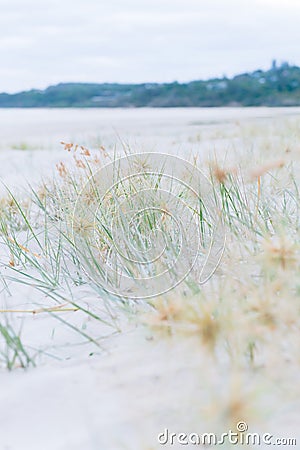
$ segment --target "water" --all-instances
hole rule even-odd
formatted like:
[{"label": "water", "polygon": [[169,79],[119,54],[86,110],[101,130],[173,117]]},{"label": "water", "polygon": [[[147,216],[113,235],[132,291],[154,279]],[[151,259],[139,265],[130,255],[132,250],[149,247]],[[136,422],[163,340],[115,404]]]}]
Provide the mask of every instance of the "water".
[{"label": "water", "polygon": [[108,151],[115,149],[121,150],[124,145],[135,151],[155,151],[187,157],[191,154],[206,157],[208,152],[223,156],[233,154],[232,149],[243,149],[245,144],[241,139],[245,129],[248,137],[247,144],[252,145],[255,133],[251,133],[251,126],[254,130],[260,127],[266,132],[271,123],[276,130],[288,117],[293,121],[300,116],[300,108],[193,108],[155,109],[144,108],[140,109],[0,109],[0,195],[4,188],[3,183],[13,189],[28,184],[38,184],[41,177],[50,178],[56,171],[56,164],[62,161],[69,165],[73,155],[64,150],[59,141],[78,143],[94,150],[103,145]]},{"label": "water", "polygon": [[134,141],[145,144],[155,145],[169,140],[182,142],[186,138],[206,129],[221,124],[229,124],[240,123],[251,120],[261,120],[272,117],[293,116],[300,115],[300,108],[177,108],[172,109],[162,108],[156,109],[142,108],[140,109],[0,109],[0,149],[17,148],[25,150],[32,149],[57,148],[61,140],[70,141],[91,145],[106,144],[115,142],[119,140]]}]

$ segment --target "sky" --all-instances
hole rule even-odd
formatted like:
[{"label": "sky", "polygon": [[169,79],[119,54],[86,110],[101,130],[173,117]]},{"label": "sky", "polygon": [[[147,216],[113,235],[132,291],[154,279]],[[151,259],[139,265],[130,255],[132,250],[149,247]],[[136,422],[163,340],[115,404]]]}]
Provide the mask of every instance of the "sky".
[{"label": "sky", "polygon": [[0,0],[0,92],[14,92],[35,88],[41,89],[60,82],[154,82],[187,81],[225,75],[230,76],[242,72],[269,67],[273,59],[300,65],[300,0],[77,0]]}]

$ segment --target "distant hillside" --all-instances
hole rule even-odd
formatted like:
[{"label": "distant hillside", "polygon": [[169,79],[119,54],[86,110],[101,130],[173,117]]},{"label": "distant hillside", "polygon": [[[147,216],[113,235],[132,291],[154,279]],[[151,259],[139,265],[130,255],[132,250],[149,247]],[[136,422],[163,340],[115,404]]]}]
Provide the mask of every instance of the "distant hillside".
[{"label": "distant hillside", "polygon": [[244,73],[231,78],[224,77],[202,81],[194,81],[187,83],[170,83],[118,84],[64,83],[49,87],[44,90],[34,90],[12,94],[0,93],[0,107],[114,107],[206,107],[229,106],[300,106],[300,68],[284,63],[278,66],[273,62],[272,67],[266,71],[258,70],[251,73]]}]

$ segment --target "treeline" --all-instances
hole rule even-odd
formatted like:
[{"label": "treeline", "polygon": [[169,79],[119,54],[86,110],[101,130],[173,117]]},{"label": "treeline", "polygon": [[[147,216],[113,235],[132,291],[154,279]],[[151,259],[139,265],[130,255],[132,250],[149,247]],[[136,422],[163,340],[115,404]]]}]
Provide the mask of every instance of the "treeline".
[{"label": "treeline", "polygon": [[279,66],[274,62],[268,71],[257,70],[253,72],[240,74],[232,78],[223,77],[200,81],[194,81],[187,83],[177,83],[112,84],[108,83],[101,84],[83,83],[62,83],[55,86],[51,86],[44,90],[32,90],[15,94],[0,93],[0,107],[129,107],[207,107],[230,106],[300,106],[300,68],[284,63]]}]

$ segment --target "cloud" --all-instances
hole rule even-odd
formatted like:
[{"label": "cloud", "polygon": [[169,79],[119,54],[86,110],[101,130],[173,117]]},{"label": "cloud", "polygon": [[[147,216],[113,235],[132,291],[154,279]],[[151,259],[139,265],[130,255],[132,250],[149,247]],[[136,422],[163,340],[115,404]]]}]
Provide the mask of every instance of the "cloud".
[{"label": "cloud", "polygon": [[127,82],[188,80],[238,72],[268,66],[274,57],[300,64],[296,43],[300,41],[300,29],[298,25],[299,3],[293,0],[282,2],[278,0],[209,0],[142,0],[42,0],[0,0],[0,44],[1,72],[0,91],[16,91],[34,87],[41,88],[60,81]]}]

